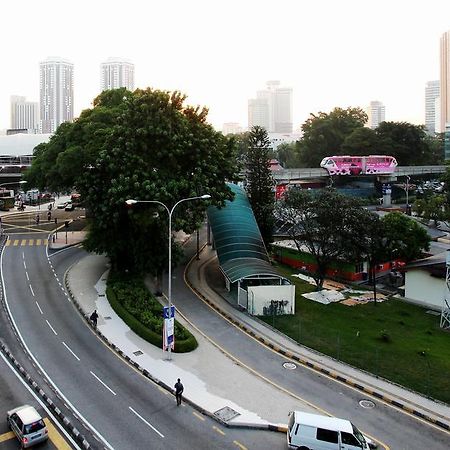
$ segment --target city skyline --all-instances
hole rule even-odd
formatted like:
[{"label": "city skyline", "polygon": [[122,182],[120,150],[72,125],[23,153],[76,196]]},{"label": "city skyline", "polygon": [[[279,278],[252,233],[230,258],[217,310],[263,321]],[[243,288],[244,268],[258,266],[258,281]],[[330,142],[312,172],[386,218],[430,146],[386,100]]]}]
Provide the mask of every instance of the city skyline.
[{"label": "city skyline", "polygon": [[[386,120],[405,121],[417,124],[425,124],[424,89],[428,81],[439,79],[439,51],[441,35],[450,29],[450,1],[430,0],[426,5],[381,1],[376,3],[348,0],[337,4],[330,0],[308,5],[288,0],[278,2],[270,1],[227,2],[226,7],[220,9],[206,1],[194,0],[188,4],[175,0],[167,4],[152,5],[139,2],[129,2],[132,14],[126,19],[119,2],[99,0],[91,4],[88,15],[82,4],[70,4],[71,14],[67,15],[58,1],[44,0],[38,4],[28,0],[6,1],[0,23],[0,39],[9,43],[14,35],[14,45],[4,45],[3,59],[8,65],[8,70],[3,71],[0,86],[0,129],[8,128],[10,120],[10,99],[12,95],[24,96],[30,101],[39,101],[39,62],[51,55],[57,55],[74,63],[74,117],[78,116],[83,109],[91,107],[92,101],[99,93],[99,66],[111,55],[119,55],[132,61],[135,67],[135,88],[150,87],[165,90],[178,90],[187,95],[187,104],[206,106],[210,112],[207,120],[220,130],[226,122],[235,122],[247,127],[248,100],[269,80],[274,79],[293,89],[294,131],[313,113],[328,112],[335,107],[360,107],[364,109],[374,100],[380,100],[386,107]],[[45,19],[46,27],[37,26]]]}]

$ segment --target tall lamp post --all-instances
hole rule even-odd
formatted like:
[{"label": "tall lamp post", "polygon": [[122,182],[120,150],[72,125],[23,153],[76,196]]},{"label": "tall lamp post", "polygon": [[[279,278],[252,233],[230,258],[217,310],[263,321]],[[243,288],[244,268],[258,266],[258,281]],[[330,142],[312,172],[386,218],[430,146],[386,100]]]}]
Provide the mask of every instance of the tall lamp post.
[{"label": "tall lamp post", "polygon": [[[172,251],[171,247],[172,243],[172,215],[175,209],[180,203],[193,200],[202,200],[212,198],[209,194],[194,197],[184,198],[175,203],[171,209],[163,203],[159,201],[155,200],[136,200],[132,199],[126,200],[126,204],[130,206],[139,203],[152,203],[161,205],[167,211],[168,215],[169,222],[168,227],[168,243],[169,247],[168,252],[168,298],[169,316],[171,311],[172,301]],[[168,345],[168,360],[171,360],[171,345]]]}]

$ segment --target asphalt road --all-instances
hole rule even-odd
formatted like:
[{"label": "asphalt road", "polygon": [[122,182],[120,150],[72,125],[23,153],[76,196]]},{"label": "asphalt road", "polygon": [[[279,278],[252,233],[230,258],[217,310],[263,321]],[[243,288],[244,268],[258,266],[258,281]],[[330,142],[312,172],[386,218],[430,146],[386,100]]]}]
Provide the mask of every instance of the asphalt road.
[{"label": "asphalt road", "polygon": [[22,380],[21,375],[16,372],[14,368],[0,352],[0,403],[1,407],[0,424],[0,450],[18,449],[19,442],[8,426],[6,420],[6,411],[25,404],[35,407],[47,423],[49,431],[49,441],[40,445],[39,448],[44,449],[79,449],[68,436],[65,436],[63,431],[58,428],[57,423],[52,417],[48,410],[44,409],[36,396],[27,386]]},{"label": "asphalt road", "polygon": [[[83,252],[75,247],[51,256],[52,268],[49,263],[44,246],[25,245],[5,247],[2,257],[2,268],[5,298],[10,313],[22,339],[38,367],[58,390],[63,400],[98,438],[98,442],[91,442],[94,448],[137,449],[163,449],[196,448],[200,449],[259,448],[285,448],[285,437],[278,433],[224,428],[214,421],[199,414],[189,406],[177,407],[173,396],[152,383],[119,358],[103,344],[84,322],[64,291],[63,284],[64,271],[82,256]],[[22,243],[22,235],[14,235]],[[26,239],[33,239],[28,233]]]},{"label": "asphalt road", "polygon": [[[192,292],[187,290],[184,281],[184,267],[181,266],[174,271],[172,283],[173,302],[183,314],[217,344],[248,366],[285,389],[315,405],[322,410],[335,416],[350,419],[365,433],[374,437],[392,449],[401,450],[424,449],[449,450],[450,433],[431,424],[394,408],[376,399],[372,398],[339,382],[300,365],[294,370],[286,370],[283,366],[285,358],[267,348],[225,320],[198,299]],[[187,255],[195,255],[196,240],[192,238],[185,246]],[[367,399],[373,402],[374,408],[363,408],[359,401]]]}]

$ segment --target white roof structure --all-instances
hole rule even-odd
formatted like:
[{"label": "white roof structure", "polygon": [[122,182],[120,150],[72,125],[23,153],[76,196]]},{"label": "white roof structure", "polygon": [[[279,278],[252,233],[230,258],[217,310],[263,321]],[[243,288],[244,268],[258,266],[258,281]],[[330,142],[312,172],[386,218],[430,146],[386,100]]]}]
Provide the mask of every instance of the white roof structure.
[{"label": "white roof structure", "polygon": [[34,148],[41,143],[50,141],[51,134],[20,134],[8,135],[0,135],[0,156],[22,156],[33,155]]},{"label": "white roof structure", "polygon": [[295,422],[308,426],[309,426],[327,429],[335,431],[343,431],[349,433],[353,433],[352,425],[349,420],[319,415],[297,411],[295,411]]}]

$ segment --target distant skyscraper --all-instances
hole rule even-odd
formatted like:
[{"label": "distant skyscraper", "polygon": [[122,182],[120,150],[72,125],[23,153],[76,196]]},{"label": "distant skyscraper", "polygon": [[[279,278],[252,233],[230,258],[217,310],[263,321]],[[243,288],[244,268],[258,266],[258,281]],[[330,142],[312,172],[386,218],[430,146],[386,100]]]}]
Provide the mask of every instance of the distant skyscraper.
[{"label": "distant skyscraper", "polygon": [[222,128],[222,132],[224,135],[233,134],[237,134],[242,133],[242,128],[240,124],[235,122],[226,122],[228,123],[224,123]]},{"label": "distant skyscraper", "polygon": [[107,61],[101,64],[101,91],[124,87],[131,91],[134,91],[134,65],[128,60],[121,58],[112,57],[107,59]]},{"label": "distant skyscraper", "polygon": [[73,64],[68,61],[58,57],[51,57],[40,63],[40,131],[43,133],[53,133],[61,123],[73,120]]},{"label": "distant skyscraper", "polygon": [[34,133],[38,132],[39,126],[39,110],[37,102],[30,102],[26,101],[26,97],[20,96],[11,96],[10,100],[11,102],[11,129],[20,130],[28,130],[29,133]]},{"label": "distant skyscraper", "polygon": [[377,128],[379,124],[385,120],[385,107],[382,102],[376,101],[371,101],[367,111],[368,115],[368,127],[372,129]]},{"label": "distant skyscraper", "polygon": [[257,98],[248,100],[248,125],[249,129],[253,126],[257,125],[266,128],[267,132],[284,133],[292,133],[293,127],[293,92],[292,88],[280,87],[280,81],[268,81],[266,90],[257,91]]},{"label": "distant skyscraper", "polygon": [[448,31],[442,35],[440,42],[440,107],[441,122],[440,131],[443,132],[446,130],[446,124],[450,123],[450,31]]},{"label": "distant skyscraper", "polygon": [[435,108],[436,98],[439,98],[440,94],[440,84],[439,80],[427,82],[425,88],[425,125],[427,130],[430,134],[434,134],[436,130],[435,124],[436,120],[436,110]]}]

